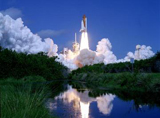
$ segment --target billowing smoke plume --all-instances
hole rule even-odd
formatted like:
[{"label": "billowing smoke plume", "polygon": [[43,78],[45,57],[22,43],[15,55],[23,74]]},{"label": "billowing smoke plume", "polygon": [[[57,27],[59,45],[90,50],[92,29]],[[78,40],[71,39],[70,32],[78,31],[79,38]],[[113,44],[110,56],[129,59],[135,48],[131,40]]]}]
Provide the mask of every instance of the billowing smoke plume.
[{"label": "billowing smoke plume", "polygon": [[90,49],[85,49],[81,50],[79,56],[78,54],[76,61],[77,59],[77,61],[80,66],[91,65],[99,63],[109,64],[110,63],[115,63],[117,59],[116,58],[116,57],[111,50],[112,46],[109,40],[104,38],[102,40],[98,42],[97,49],[96,51],[88,50]]},{"label": "billowing smoke plume", "polygon": [[[86,65],[91,65],[99,63],[104,63],[105,65],[110,63],[114,63],[130,61],[131,58],[134,58],[136,60],[146,59],[151,57],[155,55],[152,51],[150,46],[141,45],[143,46],[138,45],[136,46],[136,50],[133,54],[132,52],[128,52],[127,56],[123,59],[118,60],[111,50],[112,46],[109,40],[109,39],[104,38],[100,41],[98,43],[96,51],[93,51],[89,49],[88,43],[84,42],[83,44],[81,41],[81,45],[86,44],[88,44],[81,49],[81,50],[75,52],[70,50],[66,49],[65,53],[61,54],[57,54],[58,48],[58,46],[54,43],[52,39],[48,38],[44,39],[44,41],[41,40],[43,39],[36,34],[33,34],[27,26],[24,26],[23,22],[21,18],[19,18],[15,20],[10,17],[11,16],[5,15],[4,17],[4,15],[0,13],[0,46],[13,50],[17,52],[25,52],[30,54],[31,53],[46,52],[49,57],[55,56],[59,57],[55,60],[59,62],[60,62],[71,70],[74,70],[80,67],[82,67]],[[86,40],[88,40],[88,36],[86,31],[86,35],[81,38]]]},{"label": "billowing smoke plume", "polygon": [[[50,49],[50,54],[53,50],[52,56],[54,55],[53,53],[56,53],[57,49],[57,46],[54,44],[53,44],[52,39],[48,38],[43,41],[42,40],[38,35],[32,33],[29,28],[28,29],[26,25],[25,27],[21,18],[15,19],[17,20],[12,19],[10,16],[6,15],[5,16],[0,13],[0,45],[5,48],[12,49],[10,50],[15,50],[17,52],[35,53],[42,52],[48,52]],[[52,43],[48,43],[48,42],[52,42]],[[52,48],[49,47],[51,46]],[[52,46],[50,45],[52,44]]]},{"label": "billowing smoke plume", "polygon": [[82,51],[81,49],[79,56],[78,54],[76,61],[77,59],[77,63],[78,63],[80,67],[82,67],[86,65],[93,65],[94,63],[94,61],[96,54],[95,52],[88,49],[83,49]]},{"label": "billowing smoke plume", "polygon": [[71,59],[67,58],[67,55],[63,54],[59,54],[57,59],[56,60],[56,61],[60,62],[65,66],[69,68],[70,70],[74,70],[78,68],[78,67],[75,63],[75,59]]},{"label": "billowing smoke plume", "polygon": [[134,53],[132,52],[128,52],[127,56],[123,59],[117,60],[117,62],[124,62],[132,60],[130,59],[133,58],[135,60],[140,60],[149,58],[154,56],[154,54],[152,50],[150,49],[153,49],[149,46],[142,45],[141,47],[141,45],[137,45],[136,48],[135,52]]},{"label": "billowing smoke plume", "polygon": [[46,38],[45,41],[49,46],[50,44],[50,48],[47,55],[50,57],[57,56],[58,56],[57,52],[58,50],[58,46],[55,44],[54,43],[52,39],[48,38]]},{"label": "billowing smoke plume", "polygon": [[87,49],[80,50],[80,52],[75,55],[70,49],[67,54],[61,54],[57,57],[59,57],[58,61],[63,63],[66,66],[72,70],[74,70],[80,67],[82,67],[86,65],[91,65],[100,63],[104,63],[106,65],[111,63],[128,62],[126,61],[130,62],[132,58],[136,60],[146,59],[151,57],[155,55],[154,54],[152,51],[150,46],[141,45],[143,46],[138,45],[137,44],[135,53],[129,52],[128,52],[127,56],[123,59],[119,59],[118,61],[116,57],[111,50],[112,48],[112,46],[109,40],[110,39],[103,38],[102,40],[98,42],[97,48],[96,51],[94,51]]},{"label": "billowing smoke plume", "polygon": [[111,50],[112,48],[112,46],[108,38],[107,39],[103,38],[102,40],[98,42],[97,49],[97,53],[103,55],[104,57],[103,63],[105,64],[114,63],[116,62],[117,58],[116,57]]},{"label": "billowing smoke plume", "polygon": [[151,57],[155,55],[154,54],[152,50],[150,49],[153,49],[149,46],[141,45],[143,46],[137,45],[136,48],[136,50],[134,54],[134,58],[137,60],[146,59]]},{"label": "billowing smoke plume", "polygon": [[86,65],[91,65],[101,63],[107,64],[111,63],[115,63],[117,59],[116,57],[111,50],[112,46],[109,40],[110,39],[105,39],[105,38],[98,42],[97,49],[97,51],[93,51],[89,49],[84,49],[80,50],[80,52],[76,54],[70,50],[67,51],[67,54],[61,54],[57,57],[60,57],[56,60],[60,62],[61,62],[66,66],[72,70],[79,68],[77,67],[82,67]]}]

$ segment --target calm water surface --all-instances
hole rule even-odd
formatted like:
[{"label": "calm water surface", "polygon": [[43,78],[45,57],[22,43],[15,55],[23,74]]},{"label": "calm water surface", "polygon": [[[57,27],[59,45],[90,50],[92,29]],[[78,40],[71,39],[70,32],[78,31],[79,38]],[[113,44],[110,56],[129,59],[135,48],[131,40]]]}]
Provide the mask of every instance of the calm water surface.
[{"label": "calm water surface", "polygon": [[152,105],[152,106],[148,104],[142,104],[144,105],[138,104],[140,105],[135,104],[133,100],[127,101],[125,101],[119,98],[115,95],[108,93],[102,95],[97,97],[91,97],[89,96],[89,92],[87,89],[82,92],[78,92],[78,90],[73,88],[70,85],[67,90],[65,92],[61,93],[53,99],[54,98],[50,98],[47,102],[47,106],[49,109],[51,113],[55,113],[61,118],[160,118],[160,108],[157,107]]}]

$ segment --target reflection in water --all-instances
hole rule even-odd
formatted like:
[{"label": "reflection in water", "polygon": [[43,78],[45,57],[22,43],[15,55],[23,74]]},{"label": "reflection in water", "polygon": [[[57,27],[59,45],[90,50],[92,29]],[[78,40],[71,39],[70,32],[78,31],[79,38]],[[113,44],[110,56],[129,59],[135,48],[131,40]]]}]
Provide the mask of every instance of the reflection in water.
[{"label": "reflection in water", "polygon": [[111,110],[112,110],[113,104],[111,103],[113,100],[115,96],[111,94],[107,94],[101,97],[97,97],[96,99],[98,104],[99,111],[103,113],[104,114],[110,114]]},{"label": "reflection in water", "polygon": [[[94,98],[93,97],[89,97],[88,93],[90,92],[87,90],[83,92],[79,92],[75,89],[74,89],[70,86],[69,85],[69,89],[65,92],[56,97],[55,96],[55,100],[57,100],[62,99],[64,103],[71,103],[72,101],[73,105],[74,111],[80,111],[81,115],[82,118],[89,118],[89,107],[91,102],[97,102],[97,106],[100,112],[104,114],[105,115],[109,115],[113,107],[112,101],[113,101],[115,96],[111,94],[106,94],[102,96]],[[51,109],[54,109],[50,107],[48,107]],[[57,108],[54,106],[53,106],[53,107]],[[50,102],[49,104],[51,104]]]},{"label": "reflection in water", "polygon": [[89,105],[91,104],[87,103],[80,102],[80,106],[82,118],[88,118],[89,112]]}]

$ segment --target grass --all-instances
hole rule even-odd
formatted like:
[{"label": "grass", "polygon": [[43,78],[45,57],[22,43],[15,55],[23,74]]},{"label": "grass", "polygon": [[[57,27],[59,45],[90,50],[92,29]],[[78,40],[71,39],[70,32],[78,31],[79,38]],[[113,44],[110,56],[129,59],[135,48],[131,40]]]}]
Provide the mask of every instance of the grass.
[{"label": "grass", "polygon": [[[45,82],[45,79],[39,77],[38,76],[36,80],[36,77],[26,77],[20,80],[16,80],[12,78],[7,79],[3,80],[0,81],[1,91],[1,117],[4,118],[53,118],[50,114],[48,109],[46,107],[45,109],[44,103],[48,95],[48,90],[47,86],[40,84],[36,84],[34,83],[41,82]],[[39,78],[39,81],[38,79]]]}]

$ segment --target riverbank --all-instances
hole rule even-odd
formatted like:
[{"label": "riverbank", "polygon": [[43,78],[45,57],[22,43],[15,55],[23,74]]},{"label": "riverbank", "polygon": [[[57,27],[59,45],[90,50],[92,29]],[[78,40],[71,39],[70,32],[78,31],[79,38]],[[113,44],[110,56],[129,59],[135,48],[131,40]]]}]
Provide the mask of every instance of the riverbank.
[{"label": "riverbank", "polygon": [[85,82],[85,85],[89,88],[102,88],[108,90],[124,90],[129,91],[146,92],[154,92],[152,93],[160,92],[160,73],[93,73],[87,72],[89,73],[79,73],[70,75],[70,80],[78,80],[82,82]]},{"label": "riverbank", "polygon": [[[51,118],[49,111],[44,104],[46,99],[50,97],[54,98],[56,94],[57,95],[61,92],[65,90],[64,85],[68,85],[70,83],[78,88],[85,87],[91,90],[90,95],[94,96],[97,94],[103,94],[102,90],[112,92],[110,93],[116,94],[123,97],[121,93],[128,92],[127,94],[131,99],[135,97],[135,95],[130,95],[130,93],[135,93],[143,95],[147,93],[154,93],[155,96],[158,93],[160,93],[160,73],[143,73],[146,72],[160,72],[159,64],[160,60],[160,53],[158,53],[153,57],[149,59],[145,60],[138,61],[133,65],[135,69],[133,71],[137,73],[132,73],[132,66],[130,62],[124,63],[110,64],[106,65],[102,64],[97,64],[80,68],[76,70],[69,74],[69,70],[64,66],[60,63],[55,61],[56,57],[50,58],[43,53],[33,54],[15,53],[17,52],[6,49],[2,49],[0,46],[0,75],[1,97],[1,116],[4,118]],[[5,77],[7,79],[1,79]],[[96,92],[97,90],[101,91]]]}]

